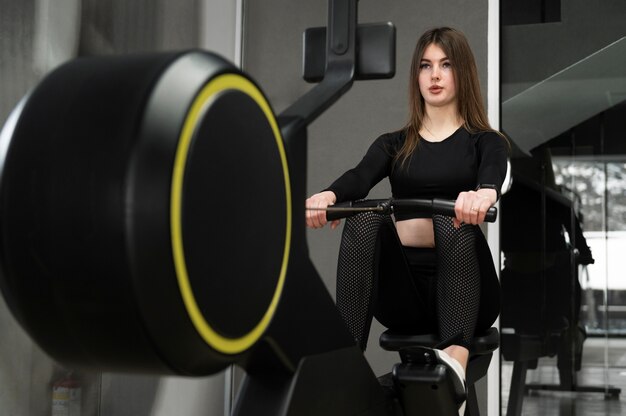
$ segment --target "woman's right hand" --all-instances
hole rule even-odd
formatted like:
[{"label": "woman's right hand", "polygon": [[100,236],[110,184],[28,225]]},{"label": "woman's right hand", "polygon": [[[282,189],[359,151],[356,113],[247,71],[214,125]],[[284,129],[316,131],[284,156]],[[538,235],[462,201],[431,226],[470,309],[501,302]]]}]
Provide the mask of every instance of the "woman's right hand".
[{"label": "woman's right hand", "polygon": [[[331,191],[324,191],[313,195],[306,200],[306,225],[310,228],[321,228],[327,224],[326,211],[322,209],[332,205],[336,202],[336,195]],[[339,224],[341,220],[335,220],[331,222],[331,229],[335,229]]]}]

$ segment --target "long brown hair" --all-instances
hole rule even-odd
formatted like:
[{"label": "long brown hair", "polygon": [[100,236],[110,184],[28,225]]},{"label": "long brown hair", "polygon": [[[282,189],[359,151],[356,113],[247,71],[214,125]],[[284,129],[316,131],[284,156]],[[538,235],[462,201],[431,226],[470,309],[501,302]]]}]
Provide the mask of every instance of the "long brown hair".
[{"label": "long brown hair", "polygon": [[419,39],[414,50],[410,71],[409,94],[409,121],[405,127],[406,139],[402,147],[395,157],[395,162],[401,162],[402,166],[418,145],[419,139],[419,133],[425,114],[425,106],[424,99],[420,93],[418,81],[421,61],[426,48],[433,43],[441,48],[452,64],[454,80],[456,85],[459,117],[463,120],[463,127],[471,133],[475,133],[479,131],[494,131],[489,124],[483,104],[475,59],[465,35],[461,32],[455,29],[447,27],[440,27],[427,30]]}]

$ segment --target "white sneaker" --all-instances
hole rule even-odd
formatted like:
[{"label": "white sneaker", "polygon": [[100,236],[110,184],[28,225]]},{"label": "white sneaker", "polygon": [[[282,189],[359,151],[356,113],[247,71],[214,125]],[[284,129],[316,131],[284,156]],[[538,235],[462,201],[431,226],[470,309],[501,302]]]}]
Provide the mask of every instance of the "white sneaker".
[{"label": "white sneaker", "polygon": [[[466,392],[466,385],[465,381],[466,379],[465,372],[461,364],[455,359],[450,356],[442,350],[434,349],[435,355],[437,356],[439,363],[446,365],[451,371],[455,376],[453,381],[456,387],[460,387],[462,391]],[[466,404],[465,400],[460,404],[459,411],[459,416],[464,416]]]}]

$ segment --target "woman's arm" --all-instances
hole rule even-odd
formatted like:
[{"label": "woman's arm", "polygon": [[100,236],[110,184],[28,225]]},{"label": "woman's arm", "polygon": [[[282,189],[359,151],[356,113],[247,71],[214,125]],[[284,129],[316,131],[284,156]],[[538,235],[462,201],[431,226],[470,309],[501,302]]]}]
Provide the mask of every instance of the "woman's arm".
[{"label": "woman's arm", "polygon": [[[395,143],[398,139],[398,134],[386,134],[377,138],[368,150],[363,158],[356,167],[346,172],[325,190],[312,196],[306,200],[306,225],[311,228],[321,228],[327,223],[326,212],[322,209],[337,202],[350,201],[365,198],[371,189],[386,176],[388,176],[394,153]],[[334,221],[330,224],[333,229],[337,227],[340,221]]]},{"label": "woman's arm", "polygon": [[365,198],[374,186],[389,174],[395,148],[394,143],[397,139],[397,134],[384,134],[376,139],[369,148],[363,158],[356,167],[347,171],[329,186],[326,190],[332,191],[336,197],[336,202],[340,202],[351,201]]},{"label": "woman's arm", "polygon": [[484,132],[477,139],[477,149],[479,157],[479,163],[477,175],[477,186],[475,190],[461,192],[457,198],[455,206],[456,217],[454,221],[457,228],[461,223],[478,224],[483,223],[487,210],[496,203],[500,195],[500,190],[505,177],[507,168],[508,146],[507,140],[494,132]]}]

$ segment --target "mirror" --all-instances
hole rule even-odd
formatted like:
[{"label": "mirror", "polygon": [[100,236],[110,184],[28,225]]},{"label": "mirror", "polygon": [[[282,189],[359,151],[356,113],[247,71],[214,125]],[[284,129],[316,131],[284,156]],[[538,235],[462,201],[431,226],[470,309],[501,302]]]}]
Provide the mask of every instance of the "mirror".
[{"label": "mirror", "polygon": [[626,331],[626,280],[623,276],[626,241],[626,142],[622,138],[626,108],[626,39],[621,21],[626,12],[626,4],[594,5],[574,0],[533,1],[523,10],[506,2],[501,2],[501,90],[502,130],[512,139],[512,188],[501,200],[502,287],[503,291],[502,330],[501,403],[503,416],[534,414],[557,408],[560,415],[589,414],[618,414],[622,408],[618,399],[626,382],[622,369],[626,362],[626,343],[622,338]]}]

